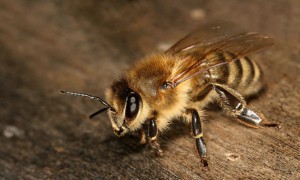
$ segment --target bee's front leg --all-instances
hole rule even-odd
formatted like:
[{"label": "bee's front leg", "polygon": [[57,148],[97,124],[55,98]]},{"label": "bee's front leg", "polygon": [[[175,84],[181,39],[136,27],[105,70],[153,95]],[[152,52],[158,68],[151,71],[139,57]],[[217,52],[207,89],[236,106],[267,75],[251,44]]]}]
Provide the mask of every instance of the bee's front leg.
[{"label": "bee's front leg", "polygon": [[143,128],[139,130],[140,140],[140,144],[146,144],[147,143],[146,134],[145,130]]},{"label": "bee's front leg", "polygon": [[229,87],[225,85],[217,84],[213,84],[213,89],[216,91],[220,98],[220,102],[223,110],[225,111],[231,116],[237,117],[241,122],[251,127],[255,127],[256,128],[260,126],[265,126],[274,127],[278,126],[278,124],[269,122],[265,119],[264,115],[260,113],[257,113],[252,110],[247,106],[245,101],[241,94]]},{"label": "bee's front leg", "polygon": [[154,118],[153,118],[149,120],[148,129],[148,134],[149,140],[151,147],[155,149],[156,150],[158,155],[161,156],[163,156],[163,152],[162,149],[161,149],[157,139],[158,129]]},{"label": "bee's front leg", "polygon": [[198,152],[201,158],[202,164],[203,162],[204,167],[207,167],[208,165],[208,163],[206,159],[206,146],[204,141],[202,127],[199,115],[197,111],[198,110],[192,109],[191,112],[192,117],[192,121],[191,121],[193,137],[195,138],[196,146]]}]

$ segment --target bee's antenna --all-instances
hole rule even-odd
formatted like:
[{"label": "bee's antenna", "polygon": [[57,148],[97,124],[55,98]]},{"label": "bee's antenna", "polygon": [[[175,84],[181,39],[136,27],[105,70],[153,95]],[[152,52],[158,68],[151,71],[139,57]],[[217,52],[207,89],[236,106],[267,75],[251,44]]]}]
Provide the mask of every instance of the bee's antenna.
[{"label": "bee's antenna", "polygon": [[101,98],[96,96],[88,95],[89,94],[80,93],[65,91],[60,91],[60,93],[72,95],[77,96],[87,97],[91,99],[94,99],[100,102],[104,105],[107,106],[107,107],[100,110],[94,113],[89,117],[92,118],[98,114],[99,114],[105,111],[105,110],[109,110],[108,109],[115,112],[115,109],[109,104]]},{"label": "bee's antenna", "polygon": [[100,114],[105,111],[109,109],[109,107],[105,107],[105,108],[99,110],[89,116],[90,120],[91,119],[98,115],[99,114]]}]

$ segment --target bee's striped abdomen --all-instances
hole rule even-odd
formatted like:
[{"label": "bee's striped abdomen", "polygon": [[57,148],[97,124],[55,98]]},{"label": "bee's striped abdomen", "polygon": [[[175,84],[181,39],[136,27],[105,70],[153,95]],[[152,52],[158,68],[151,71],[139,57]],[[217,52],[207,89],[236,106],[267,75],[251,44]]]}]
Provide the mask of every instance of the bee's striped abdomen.
[{"label": "bee's striped abdomen", "polygon": [[253,94],[257,92],[261,89],[263,84],[262,81],[262,73],[261,69],[256,62],[252,60],[247,57],[243,58],[241,58],[240,61],[241,62],[244,74],[243,74],[241,83],[235,88],[244,95],[247,96]]},{"label": "bee's striped abdomen", "polygon": [[[210,69],[209,72],[216,83],[225,84],[236,90],[245,96],[248,96],[257,92],[262,88],[262,72],[260,68],[257,63],[247,57],[245,57],[238,60],[231,62],[226,65],[222,65],[218,67]],[[229,56],[229,55],[225,56],[218,56],[218,58],[225,58]],[[220,61],[224,61],[222,60],[220,59]]]}]

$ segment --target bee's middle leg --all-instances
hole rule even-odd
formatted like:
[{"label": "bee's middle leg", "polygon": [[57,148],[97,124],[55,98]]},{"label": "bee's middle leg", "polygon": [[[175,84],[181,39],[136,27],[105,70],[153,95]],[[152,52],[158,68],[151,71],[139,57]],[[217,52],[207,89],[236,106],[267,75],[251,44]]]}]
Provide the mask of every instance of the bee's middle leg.
[{"label": "bee's middle leg", "polygon": [[206,159],[206,147],[203,136],[202,126],[199,114],[198,114],[197,110],[193,109],[190,110],[192,117],[191,121],[193,137],[195,138],[196,146],[199,155],[200,155],[202,163],[203,163],[204,167],[207,167],[208,165],[208,163]]},{"label": "bee's middle leg", "polygon": [[252,110],[247,106],[245,101],[242,95],[235,90],[225,85],[217,84],[212,84],[213,88],[217,93],[219,96],[220,102],[222,109],[226,112],[231,116],[237,117],[241,122],[248,126],[256,128],[260,126],[267,126],[274,127],[278,126],[278,124],[269,122],[265,119],[264,115],[260,113],[257,113]]},{"label": "bee's middle leg", "polygon": [[149,142],[152,148],[153,148],[158,152],[156,153],[160,156],[163,156],[163,152],[157,139],[158,131],[158,130],[155,119],[153,118],[149,120],[148,128],[148,132]]}]

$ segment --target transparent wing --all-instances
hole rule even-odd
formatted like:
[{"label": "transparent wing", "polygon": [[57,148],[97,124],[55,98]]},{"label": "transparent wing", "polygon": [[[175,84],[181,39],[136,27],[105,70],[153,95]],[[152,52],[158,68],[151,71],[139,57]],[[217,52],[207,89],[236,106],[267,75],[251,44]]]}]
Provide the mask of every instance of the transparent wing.
[{"label": "transparent wing", "polygon": [[198,32],[196,31],[190,34],[181,40],[169,49],[166,53],[173,53],[171,54],[182,56],[182,65],[177,71],[175,76],[170,78],[168,81],[172,87],[176,86],[180,83],[214,67],[218,66],[240,59],[240,58],[253,53],[264,48],[272,45],[274,40],[264,35],[257,33],[246,33],[235,35],[224,34],[212,39],[212,41],[200,41],[200,39],[195,37]]},{"label": "transparent wing", "polygon": [[208,44],[223,40],[229,37],[238,34],[242,34],[246,32],[237,27],[233,24],[229,22],[220,21],[222,22],[217,22],[204,24],[200,26],[196,29],[181,39],[165,52],[170,53],[174,53],[172,54],[181,53],[190,50],[197,47],[200,48],[208,45]]}]

